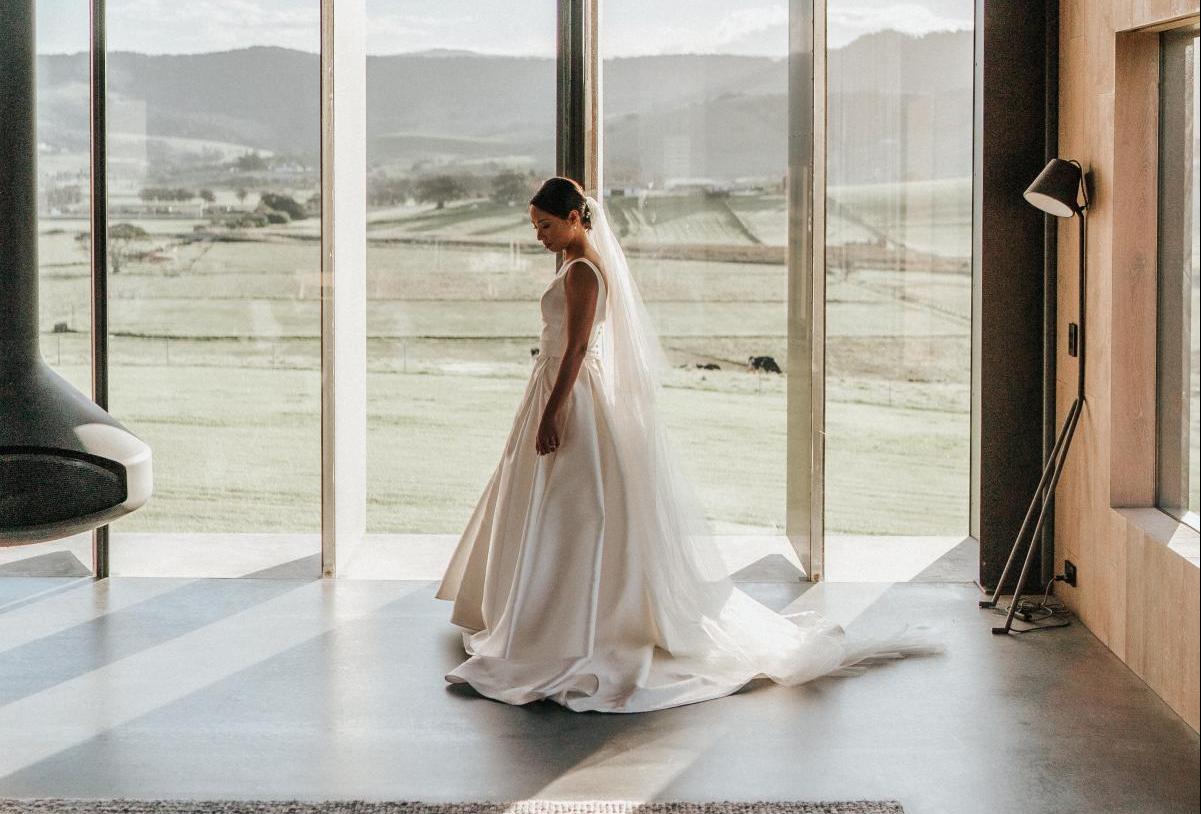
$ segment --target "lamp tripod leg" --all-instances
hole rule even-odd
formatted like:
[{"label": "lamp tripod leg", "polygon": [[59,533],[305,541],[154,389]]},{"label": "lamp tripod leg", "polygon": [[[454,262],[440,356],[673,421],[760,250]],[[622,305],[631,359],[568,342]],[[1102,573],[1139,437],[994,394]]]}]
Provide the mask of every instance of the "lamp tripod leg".
[{"label": "lamp tripod leg", "polygon": [[[1070,435],[1069,431],[1081,406],[1078,398],[1072,404],[1043,471],[1003,570],[990,599],[979,601],[979,608],[994,608],[1000,598],[1003,588],[1017,555],[1018,550],[1034,512],[1035,507],[1041,499],[1045,506],[1048,496],[1053,493],[1054,485],[1047,489],[1047,483],[1065,446],[1065,442]],[[1031,549],[1038,534],[1037,528],[1031,540]]]},{"label": "lamp tripod leg", "polygon": [[1049,487],[1048,499],[1043,501],[1035,527],[1008,611],[1004,626],[991,628],[993,634],[1008,634],[1027,580],[1038,535],[1046,516],[1047,509],[1062,472],[1071,438],[1077,425],[1081,410],[1077,409],[1073,413],[1066,432],[1065,441],[1061,454],[1056,462],[1054,473]]}]

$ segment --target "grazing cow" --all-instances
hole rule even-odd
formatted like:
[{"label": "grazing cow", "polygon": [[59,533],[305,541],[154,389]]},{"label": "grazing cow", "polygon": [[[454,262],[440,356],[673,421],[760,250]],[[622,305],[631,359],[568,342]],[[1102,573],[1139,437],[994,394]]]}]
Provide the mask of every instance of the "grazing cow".
[{"label": "grazing cow", "polygon": [[535,347],[530,348],[530,354],[532,358],[538,355],[541,348]]},{"label": "grazing cow", "polygon": [[759,371],[773,373],[782,374],[782,371],[772,356],[751,356],[748,360],[748,369],[752,371]]}]

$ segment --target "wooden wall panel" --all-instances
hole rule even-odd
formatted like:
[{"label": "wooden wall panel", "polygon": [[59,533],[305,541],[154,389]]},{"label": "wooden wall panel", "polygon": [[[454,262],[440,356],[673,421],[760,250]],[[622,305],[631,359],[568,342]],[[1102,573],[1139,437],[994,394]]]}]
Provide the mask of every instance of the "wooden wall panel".
[{"label": "wooden wall panel", "polygon": [[1119,69],[1115,78],[1116,144],[1113,173],[1121,194],[1114,200],[1112,218],[1124,239],[1115,243],[1097,242],[1101,250],[1112,247],[1115,295],[1110,334],[1122,337],[1112,369],[1112,406],[1115,422],[1112,445],[1110,502],[1115,506],[1150,506],[1155,500],[1155,366],[1144,362],[1156,356],[1157,264],[1156,237],[1158,106],[1158,35],[1153,33],[1117,34]]},{"label": "wooden wall panel", "polygon": [[[1158,34],[1148,31],[1198,13],[1197,0],[1062,0],[1060,7],[1060,156],[1079,160],[1089,173],[1092,201],[1089,217],[1085,408],[1056,497],[1056,571],[1062,573],[1064,559],[1071,559],[1080,570],[1077,588],[1056,583],[1056,592],[1092,631],[1194,728],[1198,728],[1198,617],[1198,535],[1155,508],[1155,375]],[[1073,218],[1059,224],[1057,411],[1061,422],[1076,391],[1076,360],[1066,355],[1067,324],[1077,320],[1077,223]]]}]

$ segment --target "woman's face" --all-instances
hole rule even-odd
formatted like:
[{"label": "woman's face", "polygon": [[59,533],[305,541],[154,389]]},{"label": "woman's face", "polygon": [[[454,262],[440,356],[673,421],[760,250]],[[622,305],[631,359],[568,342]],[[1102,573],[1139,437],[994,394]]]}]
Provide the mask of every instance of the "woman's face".
[{"label": "woman's face", "polygon": [[536,237],[549,252],[558,252],[564,250],[573,240],[576,236],[580,227],[578,212],[572,211],[567,218],[560,218],[531,204],[529,208],[531,222],[535,230]]}]

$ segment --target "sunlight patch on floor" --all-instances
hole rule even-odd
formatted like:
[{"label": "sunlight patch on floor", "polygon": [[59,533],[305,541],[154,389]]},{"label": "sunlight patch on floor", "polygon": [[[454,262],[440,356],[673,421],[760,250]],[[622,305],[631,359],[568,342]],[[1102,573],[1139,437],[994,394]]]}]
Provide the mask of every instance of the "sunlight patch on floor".
[{"label": "sunlight patch on floor", "polygon": [[[112,576],[319,578],[320,535],[316,534],[239,533],[112,533],[110,571]],[[826,544],[824,581],[889,583],[910,581],[962,541],[962,536],[878,536],[828,535]],[[459,539],[458,534],[368,534],[361,544],[341,553],[337,567],[338,577],[363,579],[440,580]],[[91,537],[85,534],[36,546],[37,555],[46,564],[40,569],[29,559],[35,550],[29,547],[0,548],[0,576],[69,576],[91,569]],[[720,554],[732,574],[776,554],[800,572],[802,564],[787,538],[780,534],[716,534]],[[791,579],[790,572],[772,579]]]},{"label": "sunlight patch on floor", "polygon": [[[321,582],[301,583],[279,595],[143,650],[115,660],[0,707],[0,732],[18,732],[36,720],[37,733],[8,743],[0,753],[0,777],[7,777],[266,661],[276,655],[329,632],[352,617],[376,613],[382,606],[424,586],[417,584],[399,592],[383,591],[339,595],[337,614],[317,612],[330,586]],[[180,589],[180,582],[166,581],[150,586],[150,592]],[[139,591],[137,602],[144,602],[148,594]],[[46,611],[40,602],[29,607]],[[102,607],[97,619],[110,611]]]}]

